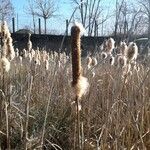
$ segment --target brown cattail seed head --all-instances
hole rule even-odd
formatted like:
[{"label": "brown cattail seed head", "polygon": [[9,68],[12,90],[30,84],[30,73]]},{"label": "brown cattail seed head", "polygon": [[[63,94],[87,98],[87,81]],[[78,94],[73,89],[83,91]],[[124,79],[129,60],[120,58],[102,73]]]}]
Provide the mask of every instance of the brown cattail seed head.
[{"label": "brown cattail seed head", "polygon": [[80,99],[81,98],[83,94],[85,94],[88,88],[88,83],[87,78],[83,77],[82,75],[81,58],[80,40],[80,33],[82,30],[83,29],[81,25],[79,24],[74,25],[71,29],[71,41],[72,57],[72,76],[73,78],[72,85],[75,91],[76,96]]},{"label": "brown cattail seed head", "polygon": [[73,78],[72,85],[74,86],[76,85],[81,74],[81,56],[80,41],[80,30],[79,26],[76,26],[76,25],[72,27],[71,30],[71,41],[72,57],[72,74]]}]

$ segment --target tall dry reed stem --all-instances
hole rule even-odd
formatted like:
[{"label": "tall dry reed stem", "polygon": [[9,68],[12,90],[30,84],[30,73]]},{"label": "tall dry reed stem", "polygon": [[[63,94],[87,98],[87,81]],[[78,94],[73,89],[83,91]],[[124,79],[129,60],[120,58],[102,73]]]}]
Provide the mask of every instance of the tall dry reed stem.
[{"label": "tall dry reed stem", "polygon": [[49,93],[49,96],[46,107],[46,113],[45,114],[43,126],[41,138],[40,148],[43,149],[44,143],[45,134],[47,121],[49,109],[50,104],[53,90],[55,80],[56,76],[57,69],[57,65],[58,61],[55,65],[53,74],[52,75],[53,78]]},{"label": "tall dry reed stem", "polygon": [[26,103],[26,110],[25,108],[26,115],[25,122],[24,137],[24,147],[25,145],[24,149],[27,150],[28,148],[28,131],[29,117],[30,102],[31,97],[32,83],[33,85],[32,81],[33,83],[33,77],[32,76],[30,77],[29,75],[28,80],[28,95]]},{"label": "tall dry reed stem", "polygon": [[10,131],[9,120],[8,108],[9,110],[8,106],[9,107],[6,101],[5,104],[5,109],[6,123],[6,129],[7,143],[7,150],[11,150],[10,143],[10,132],[9,129]]}]

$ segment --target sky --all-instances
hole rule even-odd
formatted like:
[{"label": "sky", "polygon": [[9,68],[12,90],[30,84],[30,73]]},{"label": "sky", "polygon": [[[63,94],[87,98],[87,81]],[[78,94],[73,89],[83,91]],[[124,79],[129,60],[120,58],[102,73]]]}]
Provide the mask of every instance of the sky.
[{"label": "sky", "polygon": [[[58,13],[57,11],[58,16],[56,18],[52,18],[47,21],[47,28],[52,32],[58,33],[59,34],[63,34],[65,32],[65,28],[66,24],[65,23],[66,19],[69,19],[74,9],[74,6],[69,2],[72,0],[57,0],[55,1],[59,2],[58,9]],[[11,0],[11,1],[13,5],[15,10],[15,14],[16,28],[17,30],[20,29],[27,27],[33,27],[32,19],[31,15],[29,15],[26,11],[26,9],[28,5],[28,0]],[[104,0],[105,5],[108,7],[113,6],[111,6],[115,0]],[[38,18],[36,18],[37,25],[38,27]],[[42,19],[42,26],[44,25]],[[17,15],[18,17],[18,23],[17,21]],[[17,25],[18,24],[18,27]]]},{"label": "sky", "polygon": [[[58,30],[59,33],[63,33],[64,31],[63,32],[65,25],[65,20],[69,18],[70,16],[71,11],[72,13],[72,8],[70,8],[70,4],[66,2],[69,0],[59,0],[58,13],[57,11],[58,16],[56,18],[52,18],[47,21],[47,25],[48,29],[50,27],[51,30]],[[11,1],[13,5],[15,10],[15,15],[16,23],[17,25],[17,15],[18,17],[18,29],[24,28],[25,26],[28,27],[29,25],[29,27],[33,26],[32,17],[32,16],[27,13],[26,9],[28,5],[28,0],[11,0]],[[36,21],[38,25],[38,17],[36,17]],[[42,20],[41,24],[42,22],[42,26],[43,24],[43,20]],[[17,26],[16,24],[16,28],[17,30]],[[63,23],[63,27],[62,25]]]}]

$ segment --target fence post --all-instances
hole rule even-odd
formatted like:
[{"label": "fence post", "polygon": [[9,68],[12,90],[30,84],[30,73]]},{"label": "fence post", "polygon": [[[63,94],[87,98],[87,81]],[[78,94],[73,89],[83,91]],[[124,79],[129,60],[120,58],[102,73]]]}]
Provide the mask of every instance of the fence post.
[{"label": "fence post", "polygon": [[13,33],[15,33],[15,18],[13,16],[12,21],[12,25]]},{"label": "fence post", "polygon": [[40,17],[38,21],[39,23],[39,34],[41,34],[41,21]]},{"label": "fence post", "polygon": [[66,23],[66,36],[68,36],[68,29],[69,23],[67,18]]}]

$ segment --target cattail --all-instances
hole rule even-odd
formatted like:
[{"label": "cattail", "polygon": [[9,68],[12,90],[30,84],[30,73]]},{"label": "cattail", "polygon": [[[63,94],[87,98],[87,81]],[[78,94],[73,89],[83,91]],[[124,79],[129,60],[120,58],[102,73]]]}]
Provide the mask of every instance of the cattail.
[{"label": "cattail", "polygon": [[22,56],[19,56],[19,61],[22,67]]},{"label": "cattail", "polygon": [[29,32],[28,37],[27,50],[30,51],[32,50],[32,43],[30,39],[31,38],[31,34]]},{"label": "cattail", "polygon": [[138,48],[136,44],[137,43],[131,42],[128,47],[127,54],[128,61],[136,60],[137,58],[138,52]]},{"label": "cattail", "polygon": [[49,68],[49,61],[47,60],[45,60],[45,69],[48,70]]},{"label": "cattail", "polygon": [[127,61],[126,57],[121,55],[120,57],[119,55],[117,62],[118,60],[118,66],[119,68],[123,68],[125,65],[126,67]]},{"label": "cattail", "polygon": [[27,57],[29,62],[31,63],[32,59],[32,55],[31,52],[29,52]]},{"label": "cattail", "polygon": [[4,21],[1,26],[1,34],[4,39],[8,39],[7,38],[9,35],[10,34],[8,28],[7,23],[8,22]]},{"label": "cattail", "polygon": [[87,65],[88,69],[90,69],[92,65],[92,59],[93,58],[89,57],[87,59]]},{"label": "cattail", "polygon": [[15,53],[15,57],[19,57],[19,52],[18,48],[16,48]]},{"label": "cattail", "polygon": [[10,61],[14,59],[15,55],[15,52],[13,47],[12,44],[8,44],[10,45],[7,45],[8,52],[7,57],[8,57]]},{"label": "cattail", "polygon": [[40,51],[37,49],[35,52],[34,60],[35,64],[40,65],[41,58]]},{"label": "cattail", "polygon": [[58,58],[58,54],[55,50],[53,56],[54,58],[52,59],[54,59]]},{"label": "cattail", "polygon": [[75,89],[75,93],[78,98],[81,98],[83,94],[85,94],[88,87],[88,83],[87,78],[83,77],[82,75],[81,58],[80,40],[80,33],[83,32],[83,26],[80,24],[76,23],[71,29],[71,41],[72,57],[72,76],[73,78],[72,85]]},{"label": "cattail", "polygon": [[76,85],[77,86],[74,86],[75,93],[76,95],[79,99],[84,95],[86,94],[88,87],[89,86],[88,79],[82,76],[80,76]]},{"label": "cattail", "polygon": [[35,55],[35,50],[33,49],[31,49],[31,51],[32,59]]},{"label": "cattail", "polygon": [[50,57],[49,59],[49,53],[47,53],[45,57],[45,59],[49,61]]},{"label": "cattail", "polygon": [[40,65],[41,63],[40,64],[40,59],[38,58],[41,58],[37,55],[35,55],[34,60],[35,65]]},{"label": "cattail", "polygon": [[73,78],[72,85],[75,86],[78,82],[79,78],[81,75],[82,68],[81,67],[81,57],[80,42],[80,27],[79,27],[75,25],[75,27],[74,25],[71,29],[72,44],[71,42],[72,54],[72,72]]},{"label": "cattail", "polygon": [[15,52],[13,47],[12,42],[11,34],[10,33],[6,22],[5,21],[2,25],[1,29],[2,31],[2,39],[3,43],[2,52],[2,56],[5,57],[11,61],[13,58],[14,60],[15,54]]},{"label": "cattail", "polygon": [[6,72],[8,72],[10,69],[10,64],[9,60],[5,57],[2,57],[0,61],[0,67],[1,71]]},{"label": "cattail", "polygon": [[6,41],[7,40],[3,39],[3,42],[1,55],[4,57],[6,57],[8,53]]},{"label": "cattail", "polygon": [[128,48],[126,43],[125,42],[121,42],[120,47],[120,51],[123,56],[126,56],[127,54],[127,48]]},{"label": "cattail", "polygon": [[110,38],[107,40],[107,53],[110,54],[112,53],[112,49],[113,50],[115,46],[114,47],[115,42],[114,39]]},{"label": "cattail", "polygon": [[26,49],[23,49],[22,54],[23,58],[26,58],[28,56],[27,53]]},{"label": "cattail", "polygon": [[44,62],[46,61],[46,57],[47,53],[46,51],[42,51],[41,56],[41,61]]},{"label": "cattail", "polygon": [[59,59],[58,61],[58,68],[62,67],[61,66],[61,63]]}]

